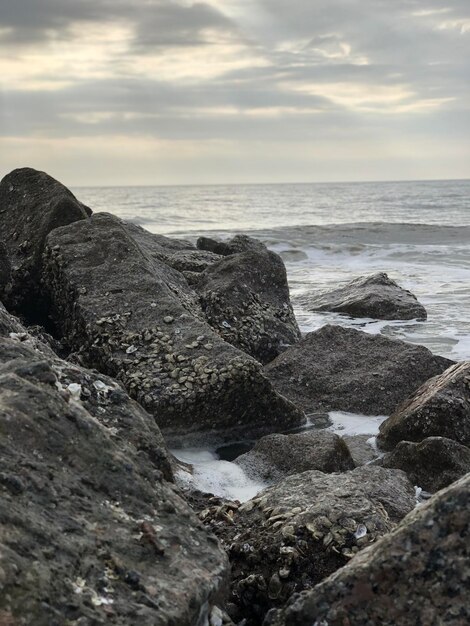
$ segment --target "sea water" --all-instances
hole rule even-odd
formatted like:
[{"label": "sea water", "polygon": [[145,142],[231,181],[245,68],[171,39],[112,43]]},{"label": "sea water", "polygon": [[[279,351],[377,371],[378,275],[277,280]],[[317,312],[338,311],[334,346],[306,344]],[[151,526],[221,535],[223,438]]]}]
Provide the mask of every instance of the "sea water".
[{"label": "sea water", "polygon": [[[470,181],[418,181],[408,182],[262,185],[107,188],[82,188],[74,190],[79,199],[96,211],[108,211],[156,233],[185,238],[194,242],[200,234],[225,238],[239,232],[257,237],[282,256],[286,265],[293,306],[301,330],[307,333],[329,323],[352,327],[424,345],[437,354],[456,360],[470,360]],[[428,310],[427,321],[381,321],[370,319],[354,319],[335,313],[311,313],[305,304],[310,294],[335,288],[356,277],[382,270],[401,285],[414,293]],[[191,479],[199,488],[229,497],[247,499],[263,486],[245,477],[238,466],[219,458],[213,449],[174,451],[183,460],[190,460],[195,469]],[[332,413],[333,430],[338,433],[375,435],[383,416],[369,417]]]}]

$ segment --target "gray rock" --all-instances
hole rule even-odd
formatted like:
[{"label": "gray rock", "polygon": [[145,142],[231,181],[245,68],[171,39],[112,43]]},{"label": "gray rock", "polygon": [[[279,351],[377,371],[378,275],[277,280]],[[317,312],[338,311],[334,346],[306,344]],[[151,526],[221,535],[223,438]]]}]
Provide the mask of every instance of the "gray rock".
[{"label": "gray rock", "polygon": [[3,241],[0,241],[0,293],[4,293],[4,291],[7,285],[11,280],[11,264],[8,255],[7,249]]},{"label": "gray rock", "polygon": [[385,421],[381,424],[377,441],[380,447],[386,450],[391,450],[399,441],[420,441],[428,437],[444,437],[455,440],[466,446],[470,446],[470,362],[463,362],[452,366],[441,375],[433,378],[425,383]]},{"label": "gray rock", "polygon": [[352,457],[354,462],[357,467],[367,464],[378,458],[379,454],[373,445],[370,444],[371,435],[360,435],[347,435],[343,436],[343,440],[347,447]]},{"label": "gray rock", "polygon": [[11,274],[9,282],[4,285],[0,279],[0,297],[8,308],[26,312],[30,318],[41,318],[45,315],[42,309],[43,301],[39,294],[40,284],[41,258],[47,233],[59,226],[87,218],[89,210],[77,200],[73,194],[60,183],[45,173],[28,168],[13,170],[0,183],[0,238],[4,241],[11,266]]},{"label": "gray rock", "polygon": [[221,256],[213,253],[200,250],[183,250],[167,256],[166,261],[173,268],[181,272],[188,272],[201,273],[206,269],[221,260]]},{"label": "gray rock", "polygon": [[221,241],[207,237],[200,237],[197,241],[197,248],[201,250],[212,252],[216,254],[224,256],[251,251],[256,252],[266,252],[267,250],[266,246],[258,240],[245,235],[239,234],[226,241]]},{"label": "gray rock", "polygon": [[132,228],[114,216],[102,212],[85,220],[54,231],[49,235],[46,247],[44,281],[50,293],[55,321],[69,345],[79,353],[84,363],[120,380],[131,395],[154,415],[168,438],[202,431],[220,437],[232,437],[243,432],[245,436],[258,435],[295,426],[304,420],[303,413],[275,392],[256,361],[222,340],[205,321],[197,296],[181,274],[155,257],[155,238],[141,229]]},{"label": "gray rock", "polygon": [[422,384],[431,377],[441,373],[454,362],[434,355],[425,347],[387,338],[381,335],[372,335],[357,330],[328,325],[308,334],[298,343],[294,345],[266,366],[264,370],[276,389],[307,412],[338,410],[373,415],[388,415]]},{"label": "gray rock", "polygon": [[174,486],[163,478],[168,472],[167,452],[153,419],[134,403],[114,381],[50,357],[48,347],[41,350],[34,348],[36,339],[0,338],[0,569],[0,622],[7,624],[33,624],[37,626],[64,626],[71,623],[101,624],[110,620],[117,625],[191,625],[211,612],[211,607],[224,592],[228,573],[227,558],[178,494]]},{"label": "gray rock", "polygon": [[260,251],[254,250],[229,255],[217,263],[206,269],[195,287],[200,297],[202,308],[209,323],[223,339],[252,356],[263,363],[269,362],[290,345],[299,340],[300,332],[290,302],[286,271],[282,259],[276,254],[265,249]]},{"label": "gray rock", "polygon": [[429,437],[418,443],[403,441],[397,444],[393,451],[386,454],[380,459],[380,465],[384,467],[401,469],[406,473],[413,484],[420,487],[429,492],[435,492],[448,486],[470,471],[470,448],[463,445],[453,440],[442,437]]},{"label": "gray rock", "polygon": [[418,624],[462,626],[470,622],[470,607],[467,590],[469,577],[470,543],[469,531],[470,473],[435,496],[429,502],[410,513],[392,533],[382,538],[369,548],[361,552],[345,566],[311,590],[293,595],[285,608],[270,613],[263,626],[308,626],[324,624],[331,626],[357,625],[414,626]]},{"label": "gray rock", "polygon": [[342,438],[326,430],[310,431],[288,435],[276,434],[265,436],[257,442],[253,449],[237,458],[234,462],[245,470],[246,474],[252,478],[264,481],[275,482],[289,475],[303,472],[309,470],[317,470],[327,473],[347,471],[355,467],[353,460]]},{"label": "gray rock", "polygon": [[308,297],[303,304],[313,311],[329,311],[347,314],[353,317],[366,317],[387,320],[404,320],[415,319],[424,320],[427,316],[426,310],[411,292],[402,288],[383,271],[375,274],[355,279],[340,288],[324,293]]},{"label": "gray rock", "polygon": [[[232,513],[230,522],[220,518],[221,507],[216,507],[209,525],[221,537],[230,557],[232,569],[232,593],[230,601],[236,609],[231,611],[233,621],[248,618],[248,624],[259,624],[267,610],[274,606],[282,606],[294,591],[310,588],[343,565],[357,552],[394,528],[395,523],[415,507],[415,490],[403,472],[370,466],[339,474],[327,474],[313,470],[290,476],[273,486],[266,489]],[[211,509],[201,512],[200,517],[207,523]]]}]

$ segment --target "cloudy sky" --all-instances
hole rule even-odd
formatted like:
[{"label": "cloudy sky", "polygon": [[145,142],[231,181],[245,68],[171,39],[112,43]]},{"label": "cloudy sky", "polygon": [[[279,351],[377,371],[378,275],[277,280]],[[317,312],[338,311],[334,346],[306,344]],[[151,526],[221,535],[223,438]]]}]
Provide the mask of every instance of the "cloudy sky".
[{"label": "cloudy sky", "polygon": [[46,170],[69,185],[158,184],[467,178],[470,174],[470,0],[209,0],[198,2],[183,0],[4,0],[0,2],[0,175],[23,164]]}]

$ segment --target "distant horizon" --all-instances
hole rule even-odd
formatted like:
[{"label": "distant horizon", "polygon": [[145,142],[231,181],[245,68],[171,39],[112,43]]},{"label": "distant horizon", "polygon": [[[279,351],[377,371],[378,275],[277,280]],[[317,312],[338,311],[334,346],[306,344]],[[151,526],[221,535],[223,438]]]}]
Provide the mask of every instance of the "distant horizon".
[{"label": "distant horizon", "polygon": [[90,189],[95,188],[131,188],[183,187],[214,187],[237,186],[277,186],[300,185],[323,185],[346,184],[373,184],[382,183],[386,184],[407,183],[470,182],[470,177],[466,178],[454,178],[404,179],[350,180],[313,181],[273,182],[228,182],[206,183],[182,183],[166,184],[162,183],[148,184],[132,184],[116,185],[118,184],[94,185],[81,184],[77,185],[70,185],[70,187],[75,189],[86,188]]}]

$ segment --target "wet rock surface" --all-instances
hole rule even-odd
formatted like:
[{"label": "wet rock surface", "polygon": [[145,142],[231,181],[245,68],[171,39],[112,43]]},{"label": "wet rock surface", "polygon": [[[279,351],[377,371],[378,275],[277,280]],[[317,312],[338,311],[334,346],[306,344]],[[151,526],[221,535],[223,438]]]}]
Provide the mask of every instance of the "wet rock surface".
[{"label": "wet rock surface", "polygon": [[233,253],[205,270],[195,287],[199,295],[204,313],[209,323],[223,339],[247,353],[263,363],[267,363],[300,338],[300,332],[291,306],[284,262],[276,253],[268,251],[260,242],[261,249],[250,249],[245,252]]},{"label": "wet rock surface", "polygon": [[352,329],[328,325],[317,331],[309,333],[298,343],[290,348],[263,369],[277,390],[307,412],[337,410],[373,415],[388,415],[428,379],[445,371],[453,362],[445,358],[433,355],[427,348]]},{"label": "wet rock surface", "polygon": [[[10,280],[5,284],[0,278],[0,297],[7,306],[21,312],[27,309],[30,316],[40,318],[44,316],[41,306],[43,299],[39,297],[40,282],[41,258],[47,234],[56,227],[87,218],[90,210],[80,203],[70,191],[60,183],[45,173],[29,168],[15,170],[3,178],[0,184],[0,238],[4,242],[11,270]],[[2,254],[0,250],[0,268]]]},{"label": "wet rock surface", "polygon": [[222,598],[228,573],[227,558],[178,494],[176,488],[163,477],[171,477],[167,453],[156,424],[113,380],[61,361],[26,332],[22,336],[0,338],[0,570],[3,576],[0,591],[0,613],[4,624],[45,626],[88,625],[109,622],[116,624],[173,624],[190,625],[211,612],[213,603]]},{"label": "wet rock surface", "polygon": [[399,441],[420,441],[428,437],[445,437],[456,441],[466,446],[470,446],[470,362],[463,362],[452,366],[444,372],[441,376],[437,376],[426,382],[381,425],[377,439],[379,446],[385,450],[391,450]]},{"label": "wet rock surface", "polygon": [[470,448],[450,439],[442,437],[430,437],[418,443],[403,441],[397,444],[393,451],[384,455],[380,461],[382,467],[402,469],[407,475],[412,483],[432,493],[446,487],[460,478],[470,471]]},{"label": "wet rock surface", "polygon": [[6,285],[10,282],[11,278],[11,264],[9,259],[7,250],[6,246],[3,241],[0,241],[0,293],[4,293]]},{"label": "wet rock surface", "polygon": [[282,606],[293,592],[312,587],[344,564],[358,551],[392,529],[396,522],[415,506],[415,491],[403,472],[375,467],[365,467],[341,474],[327,474],[317,471],[309,471],[288,477],[242,505],[228,502],[213,503],[209,500],[199,516],[222,540],[232,563],[232,592],[227,607],[234,621],[246,618],[249,625],[259,625],[269,607]]},{"label": "wet rock surface", "polygon": [[256,239],[243,234],[239,234],[226,241],[222,241],[207,237],[199,237],[197,241],[197,249],[208,251],[222,256],[226,256],[238,253],[249,252],[260,252],[262,253],[266,251],[266,247],[263,243]]},{"label": "wet rock surface", "polygon": [[298,425],[304,420],[302,412],[276,392],[256,361],[222,340],[205,321],[195,292],[190,288],[182,274],[156,258],[155,238],[141,229],[137,240],[134,236],[136,228],[129,230],[128,225],[113,216],[101,212],[88,219],[54,231],[48,237],[46,250],[44,280],[50,292],[56,324],[69,344],[83,362],[119,379],[131,395],[153,414],[168,438],[196,432],[217,433],[229,437],[238,431],[260,435]]},{"label": "wet rock surface", "polygon": [[424,320],[428,317],[425,309],[411,292],[402,288],[383,271],[375,274],[355,279],[342,287],[329,292],[307,297],[302,304],[313,311],[329,311],[347,314],[353,317],[361,317],[388,320],[406,320],[415,319]]},{"label": "wet rock surface", "polygon": [[324,431],[307,431],[302,433],[287,435],[277,434],[269,435],[260,439],[250,451],[238,457],[234,462],[242,467],[247,475],[254,479],[271,482],[276,482],[289,475],[303,472],[309,470],[317,470],[327,473],[347,471],[356,467],[347,447],[341,437],[330,432]]},{"label": "wet rock surface", "polygon": [[358,554],[351,562],[311,590],[293,596],[283,610],[271,612],[263,626],[311,626],[317,624],[361,626],[367,624],[414,626],[418,624],[462,626],[470,622],[470,606],[466,589],[469,577],[470,539],[469,534],[470,474],[434,496],[429,502],[410,513],[392,533],[382,538],[374,545]]}]

